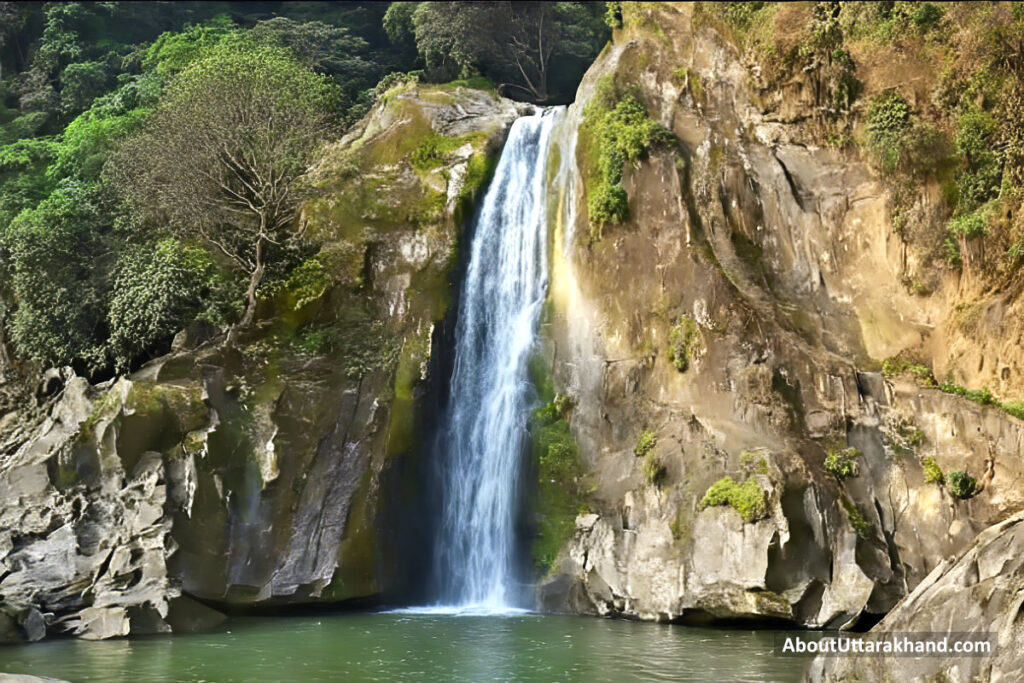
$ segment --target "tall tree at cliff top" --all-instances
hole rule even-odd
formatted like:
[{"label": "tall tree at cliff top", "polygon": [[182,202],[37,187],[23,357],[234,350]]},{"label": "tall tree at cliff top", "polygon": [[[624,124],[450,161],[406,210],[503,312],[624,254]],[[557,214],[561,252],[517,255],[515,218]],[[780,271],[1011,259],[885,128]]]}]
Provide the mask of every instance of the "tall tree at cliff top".
[{"label": "tall tree at cliff top", "polygon": [[503,94],[540,103],[570,99],[582,73],[607,39],[607,28],[602,19],[604,3],[568,2],[424,2],[411,9],[408,3],[395,3],[385,18],[385,27],[394,42],[401,44],[411,33],[431,79],[445,80],[477,71],[497,81]]},{"label": "tall tree at cliff top", "polygon": [[328,78],[315,74],[285,49],[227,44],[177,75],[143,132],[126,143],[110,165],[110,171],[140,215],[158,225],[169,224],[180,236],[199,239],[215,248],[248,276],[247,305],[240,324],[243,328],[254,320],[258,290],[272,254],[288,248],[302,236],[292,225],[303,194],[301,179],[315,150],[330,130],[338,89]]}]

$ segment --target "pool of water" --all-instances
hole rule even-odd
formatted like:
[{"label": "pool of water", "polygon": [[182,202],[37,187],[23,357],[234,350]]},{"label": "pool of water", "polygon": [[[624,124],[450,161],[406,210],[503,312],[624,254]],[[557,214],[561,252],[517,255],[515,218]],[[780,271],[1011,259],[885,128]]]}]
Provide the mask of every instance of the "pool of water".
[{"label": "pool of water", "polygon": [[721,630],[581,617],[522,614],[506,616],[382,613],[234,618],[218,632],[102,641],[60,640],[0,648],[0,672],[33,674],[73,681],[150,681],[431,681],[574,681],[626,683],[632,681],[722,681],[783,682],[799,680],[808,661],[773,656],[771,631]]}]

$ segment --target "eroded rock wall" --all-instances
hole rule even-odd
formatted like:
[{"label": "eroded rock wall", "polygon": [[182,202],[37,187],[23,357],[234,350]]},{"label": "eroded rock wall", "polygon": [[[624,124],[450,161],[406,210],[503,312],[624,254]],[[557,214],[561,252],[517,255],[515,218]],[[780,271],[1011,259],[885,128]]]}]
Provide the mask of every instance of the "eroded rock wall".
[{"label": "eroded rock wall", "polygon": [[[665,620],[777,619],[808,626],[846,628],[878,619],[925,579],[945,557],[964,548],[979,531],[1024,508],[1020,486],[1024,423],[998,409],[879,374],[880,361],[905,349],[927,347],[958,301],[958,284],[927,298],[910,293],[901,282],[903,250],[889,218],[884,187],[856,154],[815,145],[813,100],[799,117],[780,111],[785,101],[766,98],[735,50],[710,27],[694,23],[692,5],[641,5],[587,74],[568,118],[579,124],[602,79],[639,96],[649,113],[676,138],[624,170],[631,218],[591,239],[582,183],[566,224],[558,224],[547,351],[560,389],[576,402],[570,418],[587,470],[593,511],[577,520],[577,530],[540,592],[547,608]],[[766,494],[766,514],[748,522],[732,506],[700,506],[705,491],[724,476],[756,479]],[[978,479],[984,490],[963,501],[924,475],[928,457],[946,472],[962,469]],[[670,331],[685,319],[694,324],[688,367],[680,372],[669,359]],[[855,447],[856,475],[841,481],[824,469],[827,453]],[[634,450],[644,431],[657,436],[651,455],[638,458]],[[1010,372],[1008,390],[1022,387]]]}]

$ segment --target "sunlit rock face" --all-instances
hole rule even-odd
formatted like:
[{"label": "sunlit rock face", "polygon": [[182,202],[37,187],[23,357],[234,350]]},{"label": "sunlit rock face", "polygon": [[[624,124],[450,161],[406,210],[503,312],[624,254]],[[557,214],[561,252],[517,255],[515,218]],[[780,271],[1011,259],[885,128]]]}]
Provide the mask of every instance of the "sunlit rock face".
[{"label": "sunlit rock face", "polygon": [[[0,429],[0,640],[35,640],[58,633],[97,638],[195,629],[215,624],[231,606],[375,600],[395,577],[382,556],[384,490],[417,454],[415,403],[425,381],[435,325],[447,312],[461,224],[487,174],[482,172],[499,152],[510,124],[528,108],[485,92],[404,85],[387,93],[365,119],[322,153],[310,175],[315,190],[296,221],[321,247],[327,277],[309,291],[279,293],[263,300],[258,323],[230,347],[214,331],[197,328],[182,331],[170,352],[127,377],[96,386],[68,371],[50,371],[39,389],[10,374],[0,393],[4,412]],[[412,153],[428,143],[441,150],[414,166]],[[7,348],[0,355],[0,371],[7,372]]]},{"label": "sunlit rock face", "polygon": [[986,640],[992,647],[990,656],[970,657],[948,652],[944,656],[910,657],[842,657],[820,658],[813,662],[807,678],[814,681],[845,681],[857,676],[874,680],[938,680],[965,681],[988,680],[1017,680],[1024,676],[1021,639],[1020,596],[1024,588],[1024,518],[1019,514],[981,532],[960,556],[947,558],[930,574],[872,630],[876,633],[954,633],[966,639]]},{"label": "sunlit rock face", "polygon": [[[891,225],[884,184],[856,154],[822,145],[813,74],[798,77],[781,98],[764,91],[736,51],[712,26],[695,22],[690,5],[641,6],[591,68],[566,119],[578,126],[603,81],[634,93],[673,137],[624,170],[630,218],[593,235],[587,219],[586,183],[578,178],[564,187],[571,207],[555,227],[551,321],[544,329],[558,388],[575,402],[570,419],[586,468],[591,504],[540,590],[539,603],[548,609],[694,622],[745,619],[833,628],[869,625],[886,614],[948,557],[962,551],[980,531],[1024,508],[1019,454],[1024,443],[1024,423],[1000,410],[880,373],[881,361],[907,348],[927,357],[939,373],[953,366],[958,382],[990,386],[1012,398],[1024,388],[1017,373],[992,369],[1017,364],[1019,351],[993,353],[1017,339],[1011,313],[976,341],[955,337],[985,362],[952,363],[949,320],[970,290],[951,280],[927,297],[911,293],[901,279],[908,254]],[[705,493],[726,475],[738,483],[754,478],[764,493],[764,512],[745,520],[738,505],[702,505]],[[942,472],[967,471],[984,488],[966,500],[925,476],[929,457]],[[670,358],[673,331],[687,320],[692,341],[688,366],[681,372]],[[854,474],[841,480],[825,467],[827,455],[854,447]],[[582,176],[595,151],[563,142]],[[646,431],[657,436],[650,455],[636,456],[637,442]]]}]

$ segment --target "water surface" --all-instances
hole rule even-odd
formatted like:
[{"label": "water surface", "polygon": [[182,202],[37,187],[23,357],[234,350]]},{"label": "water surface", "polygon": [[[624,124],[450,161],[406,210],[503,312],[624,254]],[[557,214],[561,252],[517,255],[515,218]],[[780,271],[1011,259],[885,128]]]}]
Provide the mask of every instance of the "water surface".
[{"label": "water surface", "polygon": [[434,682],[527,681],[546,682],[723,681],[778,682],[799,681],[806,661],[773,656],[771,631],[721,630],[581,617],[527,614],[501,617],[387,613],[366,613],[291,617],[235,618],[220,632],[92,642],[76,640],[46,641],[30,645],[0,648],[0,671],[55,677],[71,681],[135,682],[192,681],[385,681]]}]

